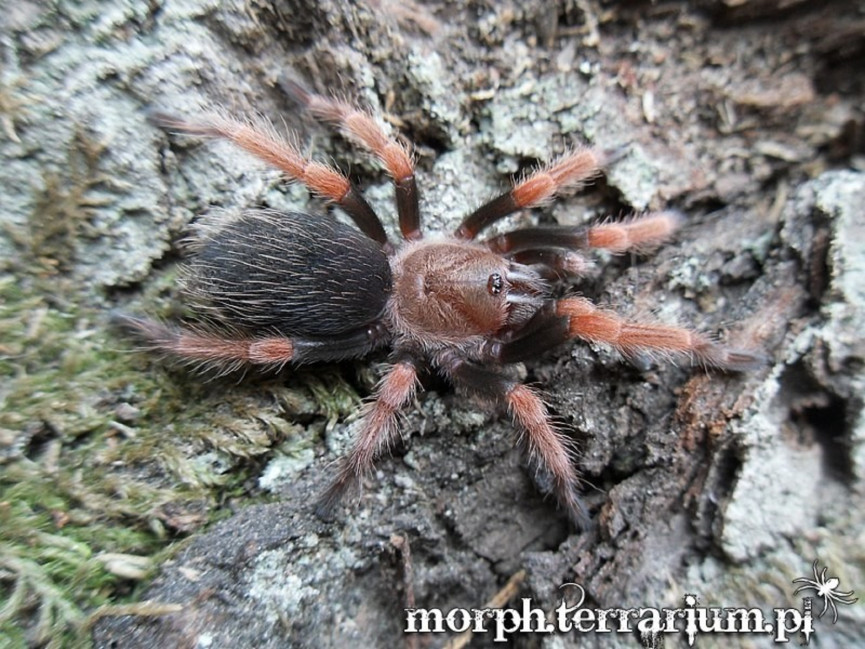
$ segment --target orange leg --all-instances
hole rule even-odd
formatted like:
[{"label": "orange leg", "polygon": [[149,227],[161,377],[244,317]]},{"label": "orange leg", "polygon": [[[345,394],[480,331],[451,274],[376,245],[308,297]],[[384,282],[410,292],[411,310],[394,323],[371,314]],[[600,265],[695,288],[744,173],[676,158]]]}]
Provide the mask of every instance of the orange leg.
[{"label": "orange leg", "polygon": [[335,125],[344,136],[362,146],[379,160],[394,181],[401,233],[407,239],[416,239],[421,237],[419,204],[412,157],[408,146],[388,135],[372,115],[348,102],[312,93],[296,81],[287,78],[282,80],[281,86],[292,98],[319,120]]},{"label": "orange leg", "polygon": [[315,341],[278,335],[244,335],[169,326],[158,321],[117,313],[113,318],[115,323],[143,342],[149,349],[167,354],[203,370],[215,370],[222,373],[228,373],[252,365],[278,369],[290,362],[298,364],[342,359],[364,355],[380,344],[383,334],[379,328],[373,326],[342,337],[324,341]]},{"label": "orange leg", "polygon": [[348,455],[343,459],[337,476],[318,502],[316,510],[319,516],[330,519],[333,511],[345,494],[358,488],[363,477],[372,469],[374,460],[379,454],[388,449],[397,433],[396,422],[400,409],[410,402],[414,396],[418,385],[417,370],[414,364],[408,360],[396,363],[381,382],[374,399],[368,406],[362,420],[361,428]]},{"label": "orange leg", "polygon": [[653,247],[669,239],[681,221],[681,217],[677,212],[663,211],[639,216],[625,221],[613,222],[592,226],[544,226],[511,231],[493,238],[486,242],[490,249],[494,252],[514,257],[540,251],[581,248],[598,248],[617,253],[633,250],[640,250]]},{"label": "orange leg", "polygon": [[380,243],[386,243],[387,239],[382,224],[362,195],[355,189],[344,175],[330,166],[305,158],[295,144],[278,135],[271,125],[264,121],[253,123],[238,120],[226,115],[210,115],[198,121],[188,121],[159,112],[150,114],[150,120],[163,128],[197,136],[223,138],[265,162],[281,170],[289,179],[303,183],[311,192],[337,204],[345,210],[363,232]]},{"label": "orange leg", "polygon": [[671,211],[663,211],[638,216],[624,221],[606,223],[589,227],[587,233],[587,246],[594,248],[605,249],[615,253],[652,247],[669,239],[683,219],[679,213]]},{"label": "orange leg", "polygon": [[579,477],[574,467],[567,439],[553,427],[545,406],[540,397],[529,388],[479,364],[462,359],[455,355],[445,354],[439,358],[441,367],[457,385],[476,393],[493,401],[504,402],[521,430],[520,444],[525,452],[531,467],[536,471],[546,471],[552,478],[553,490],[560,504],[577,527],[584,529],[589,526],[589,514],[578,495]]},{"label": "orange leg", "polygon": [[675,357],[688,357],[699,363],[732,371],[746,371],[761,366],[764,362],[763,356],[753,351],[732,349],[714,342],[702,334],[680,327],[626,321],[611,311],[600,309],[585,298],[568,298],[556,302],[556,315],[566,317],[568,321],[567,336],[610,345],[626,355],[633,355],[643,352],[654,352]]},{"label": "orange leg", "polygon": [[557,160],[537,170],[515,185],[512,190],[483,205],[465,219],[456,232],[457,237],[467,239],[475,238],[479,232],[493,223],[521,209],[540,205],[564,190],[576,188],[595,177],[606,160],[606,155],[595,149],[580,148],[566,154]]},{"label": "orange leg", "polygon": [[568,447],[567,439],[553,427],[546,409],[540,397],[526,386],[516,383],[506,391],[505,398],[512,416],[525,432],[520,441],[526,449],[529,460],[535,469],[548,471],[552,478],[554,491],[560,504],[578,528],[585,529],[589,527],[590,516],[577,492],[579,481]]}]

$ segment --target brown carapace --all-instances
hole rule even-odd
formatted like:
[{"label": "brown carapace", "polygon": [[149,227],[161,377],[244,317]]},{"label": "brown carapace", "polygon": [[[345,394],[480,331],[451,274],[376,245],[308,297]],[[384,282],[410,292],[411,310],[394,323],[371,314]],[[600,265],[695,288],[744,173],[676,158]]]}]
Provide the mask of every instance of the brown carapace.
[{"label": "brown carapace", "polygon": [[254,210],[202,227],[188,271],[188,289],[202,307],[202,325],[179,327],[136,316],[120,315],[118,321],[150,347],[199,366],[225,371],[246,366],[278,367],[358,357],[385,346],[392,350],[391,365],[365,410],[359,432],[332,483],[317,504],[319,513],[329,516],[346,492],[354,490],[395,438],[397,417],[417,392],[419,371],[426,363],[461,389],[506,405],[520,430],[519,440],[533,469],[547,472],[560,505],[579,527],[587,524],[590,517],[578,494],[579,479],[569,441],[553,424],[539,395],[503,371],[505,365],[534,358],[553,347],[575,338],[608,345],[627,355],[654,353],[731,371],[747,370],[762,363],[761,353],[728,348],[699,333],[677,326],[629,321],[580,297],[551,298],[554,279],[580,276],[590,265],[579,251],[594,248],[617,252],[645,249],[669,239],[681,218],[674,212],[651,213],[625,221],[585,227],[534,227],[511,231],[480,242],[477,237],[486,227],[515,212],[542,204],[566,189],[577,187],[594,177],[609,156],[590,148],[576,149],[520,180],[513,188],[469,214],[453,234],[422,235],[413,159],[405,144],[388,135],[373,116],[345,102],[314,94],[292,80],[283,84],[291,96],[312,115],[331,124],[379,159],[394,183],[402,242],[390,243],[382,223],[360,193],[343,174],[326,165],[305,158],[293,143],[277,135],[267,123],[241,121],[222,114],[191,122],[154,112],[153,121],[171,131],[227,139],[343,209],[358,228],[338,222],[333,216]]}]

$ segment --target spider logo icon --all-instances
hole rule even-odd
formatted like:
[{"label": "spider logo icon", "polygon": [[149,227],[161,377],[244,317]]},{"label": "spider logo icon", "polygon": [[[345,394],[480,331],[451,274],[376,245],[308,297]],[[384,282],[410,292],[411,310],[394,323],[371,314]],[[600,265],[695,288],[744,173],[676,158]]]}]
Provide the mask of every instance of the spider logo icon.
[{"label": "spider logo icon", "polygon": [[828,567],[824,567],[818,575],[818,560],[814,560],[813,569],[814,579],[804,578],[793,579],[793,583],[802,583],[806,584],[794,590],[794,595],[804,590],[811,589],[815,590],[817,596],[824,598],[824,606],[817,618],[822,618],[830,606],[833,613],[833,625],[837,622],[838,615],[836,602],[848,605],[855,603],[859,599],[853,597],[854,591],[843,592],[836,590],[840,584],[840,579],[833,577],[826,579]]}]

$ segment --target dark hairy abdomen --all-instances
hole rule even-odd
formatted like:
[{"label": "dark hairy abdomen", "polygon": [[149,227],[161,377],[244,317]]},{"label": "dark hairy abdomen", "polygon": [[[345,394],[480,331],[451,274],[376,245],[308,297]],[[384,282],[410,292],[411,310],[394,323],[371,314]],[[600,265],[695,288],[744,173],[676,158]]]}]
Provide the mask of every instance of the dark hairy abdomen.
[{"label": "dark hairy abdomen", "polygon": [[190,264],[192,292],[212,304],[225,324],[246,330],[275,330],[283,334],[315,337],[332,336],[358,329],[377,319],[383,311],[391,289],[391,273],[387,258],[380,245],[353,228],[339,222],[331,216],[267,211],[250,211],[204,238],[199,252]]}]

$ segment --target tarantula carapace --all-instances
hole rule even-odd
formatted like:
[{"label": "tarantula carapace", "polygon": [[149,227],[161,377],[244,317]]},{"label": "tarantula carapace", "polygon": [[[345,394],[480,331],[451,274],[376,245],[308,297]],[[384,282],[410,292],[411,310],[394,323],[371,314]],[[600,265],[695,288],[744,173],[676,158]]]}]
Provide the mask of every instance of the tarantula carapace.
[{"label": "tarantula carapace", "polygon": [[366,409],[358,434],[334,481],[319,502],[319,513],[329,514],[345,492],[355,487],[394,440],[399,410],[410,403],[417,389],[419,371],[425,362],[463,389],[506,405],[521,431],[520,442],[534,468],[549,473],[557,499],[577,525],[585,525],[589,516],[578,495],[578,479],[568,441],[553,425],[539,394],[502,372],[505,365],[537,357],[543,351],[574,338],[610,345],[626,355],[654,352],[728,370],[748,369],[761,361],[758,353],[727,348],[700,334],[680,327],[628,321],[582,297],[551,298],[552,279],[583,274],[589,264],[577,250],[597,248],[618,252],[644,248],[668,239],[680,219],[674,212],[651,213],[627,221],[584,227],[533,227],[511,231],[481,242],[476,236],[489,225],[521,209],[533,207],[594,177],[607,158],[602,151],[578,148],[522,179],[510,190],[469,214],[453,234],[422,236],[414,165],[408,147],[388,134],[370,114],[347,103],[315,94],[293,81],[283,84],[291,96],[313,116],[331,124],[378,158],[394,182],[402,242],[391,244],[382,224],[365,199],[343,174],[328,166],[305,158],[295,144],[281,137],[264,121],[246,122],[222,114],[191,122],[154,112],[153,120],[164,128],[189,134],[227,139],[343,209],[358,228],[341,223],[331,216],[256,210],[203,226],[189,270],[188,289],[203,307],[203,325],[178,327],[135,316],[119,316],[123,324],[151,347],[195,364],[222,369],[251,365],[275,367],[357,357],[389,345],[392,364]]}]

